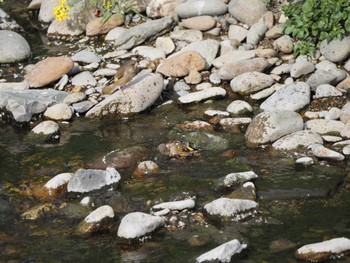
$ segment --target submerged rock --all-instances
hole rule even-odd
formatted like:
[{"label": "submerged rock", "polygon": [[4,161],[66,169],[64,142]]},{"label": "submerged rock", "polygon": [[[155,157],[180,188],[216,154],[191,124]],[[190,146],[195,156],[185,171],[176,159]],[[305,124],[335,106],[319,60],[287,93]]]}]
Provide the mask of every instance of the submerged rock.
[{"label": "submerged rock", "polygon": [[212,151],[222,151],[228,149],[229,146],[229,142],[221,136],[217,135],[215,135],[205,132],[197,131],[195,131],[185,135],[185,140],[199,148]]},{"label": "submerged rock", "polygon": [[203,262],[210,262],[214,261],[225,262],[231,262],[231,258],[235,255],[241,253],[241,251],[247,248],[247,244],[242,244],[236,239],[234,239],[219,246],[207,252],[196,258],[196,262],[200,263]]},{"label": "submerged rock", "polygon": [[133,173],[133,176],[137,178],[141,178],[144,176],[154,175],[158,173],[159,172],[159,168],[157,164],[155,162],[151,161],[144,161],[140,163],[139,163],[136,169]]},{"label": "submerged rock", "polygon": [[98,208],[92,212],[78,225],[77,230],[78,233],[83,234],[95,233],[95,232],[108,230],[112,225],[112,220],[114,217],[114,213],[113,208],[107,205],[105,205]]},{"label": "submerged rock", "polygon": [[302,260],[306,260],[314,262],[319,262],[328,260],[334,258],[338,258],[342,256],[346,252],[350,251],[350,240],[346,238],[342,237],[343,238],[336,238],[329,240],[317,243],[309,244],[302,247],[298,249],[296,253],[296,257]]},{"label": "submerged rock", "polygon": [[142,237],[150,234],[165,224],[165,220],[159,216],[155,216],[147,214],[140,212],[134,212],[130,213],[123,217],[119,226],[117,235],[122,238],[130,239],[134,239]]},{"label": "submerged rock", "polygon": [[251,171],[249,171],[245,172],[231,173],[225,176],[222,180],[225,187],[232,187],[243,184],[244,183],[253,179],[259,178],[258,177],[258,176],[255,172]]},{"label": "submerged rock", "polygon": [[192,199],[187,199],[185,200],[176,201],[170,202],[166,202],[155,205],[152,208],[152,210],[162,210],[166,209],[180,211],[186,209],[191,209],[195,207],[195,201]]}]

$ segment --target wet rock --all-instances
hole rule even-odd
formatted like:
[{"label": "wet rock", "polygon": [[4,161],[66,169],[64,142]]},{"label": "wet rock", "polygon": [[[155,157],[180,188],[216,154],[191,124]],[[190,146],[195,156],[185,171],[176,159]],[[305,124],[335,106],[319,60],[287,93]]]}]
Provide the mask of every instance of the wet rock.
[{"label": "wet rock", "polygon": [[313,119],[315,120],[310,120],[306,122],[305,123],[305,129],[318,133],[322,135],[327,134],[340,134],[345,125],[340,121],[333,120],[317,119]]},{"label": "wet rock", "polygon": [[258,178],[258,175],[253,171],[246,171],[248,172],[243,172],[231,173],[225,176],[224,178],[220,179],[219,178],[218,187],[224,186],[229,188],[234,187],[241,185],[245,184],[244,183],[252,180]]},{"label": "wet rock", "polygon": [[325,40],[321,43],[320,50],[322,55],[326,57],[326,59],[332,62],[341,62],[345,60],[349,57],[350,53],[350,38],[348,35],[346,38],[345,36],[342,40],[336,39],[335,39],[329,42],[329,43]]},{"label": "wet rock", "polygon": [[175,12],[179,17],[183,18],[194,17],[204,15],[216,16],[225,14],[227,11],[227,7],[222,1],[218,0],[199,0],[197,1],[188,1],[184,3],[182,3],[176,6],[175,11]]},{"label": "wet rock", "polygon": [[288,54],[292,52],[293,50],[293,42],[290,36],[286,35],[283,35],[283,36],[275,40],[273,43],[274,48],[286,54]]},{"label": "wet rock", "polygon": [[205,59],[197,52],[192,51],[188,51],[188,52],[181,53],[177,55],[167,59],[164,63],[159,66],[157,70],[158,72],[164,74],[162,75],[178,77],[187,76],[190,72],[192,70],[200,71],[204,69],[205,67]]},{"label": "wet rock", "polygon": [[219,261],[220,262],[231,262],[231,258],[235,255],[241,253],[241,251],[247,248],[247,244],[242,244],[236,239],[234,239],[219,246],[207,252],[196,258],[196,262],[200,263],[203,262]]},{"label": "wet rock", "polygon": [[301,109],[310,103],[310,89],[309,85],[303,82],[297,82],[285,86],[278,90],[261,104],[260,108],[265,111],[288,110],[293,111],[297,111]]},{"label": "wet rock", "polygon": [[77,232],[80,234],[88,234],[95,233],[95,232],[108,230],[112,225],[112,220],[114,217],[114,213],[113,209],[109,206],[105,205],[98,208],[92,212],[79,224],[77,228]]},{"label": "wet rock", "polygon": [[314,164],[314,160],[310,157],[300,157],[302,158],[298,158],[295,163],[297,164],[301,164],[307,166],[312,165]]},{"label": "wet rock", "polygon": [[121,178],[120,175],[114,168],[109,167],[105,170],[87,169],[80,169],[76,171],[74,175],[69,181],[67,187],[68,192],[77,192],[81,193],[88,192],[99,189],[103,187],[111,184],[118,183]]},{"label": "wet rock", "polygon": [[317,87],[321,85],[322,84],[335,84],[336,82],[337,77],[329,71],[319,70],[318,70],[312,74],[307,80],[306,83],[311,87],[312,91],[315,91]]},{"label": "wet rock", "polygon": [[134,212],[130,213],[123,217],[119,226],[117,235],[122,238],[130,239],[134,239],[142,237],[150,234],[164,225],[166,223],[162,217],[156,216],[151,215],[139,212]]},{"label": "wet rock", "polygon": [[164,18],[147,22],[133,27],[124,32],[120,37],[115,40],[115,45],[117,48],[117,50],[130,49],[141,44],[151,37],[153,37],[159,34],[162,34],[172,29],[175,23],[174,19],[171,17],[166,17]]},{"label": "wet rock", "polygon": [[73,86],[96,86],[97,82],[92,73],[88,71],[83,71],[74,76],[71,81]]},{"label": "wet rock", "polygon": [[91,109],[92,107],[96,105],[96,102],[88,101],[84,101],[80,102],[72,104],[72,106],[75,112],[80,113],[85,113]]},{"label": "wet rock", "polygon": [[88,166],[96,168],[103,169],[110,166],[118,169],[128,168],[134,166],[138,163],[146,159],[148,159],[151,152],[148,148],[141,146],[133,146],[120,150],[111,151],[101,158],[100,158]]},{"label": "wet rock", "polygon": [[64,75],[71,71],[73,69],[74,63],[71,58],[62,56],[63,57],[50,57],[43,60],[35,64],[34,68],[24,77],[28,83],[30,87],[36,88],[45,86],[59,79]]},{"label": "wet rock", "polygon": [[264,38],[265,34],[268,29],[264,22],[263,21],[259,21],[261,22],[256,23],[250,28],[248,32],[247,37],[246,43],[249,45],[253,45],[254,46],[256,45]]},{"label": "wet rock", "polygon": [[332,97],[342,96],[342,92],[338,90],[338,89],[333,86],[329,84],[321,84],[323,85],[319,85],[316,89],[315,96],[315,98]]},{"label": "wet rock", "polygon": [[159,172],[159,168],[157,164],[155,162],[151,161],[144,161],[140,163],[139,163],[136,169],[133,173],[133,176],[136,178],[141,178],[145,176],[154,175],[158,173]]},{"label": "wet rock", "polygon": [[72,93],[67,96],[63,101],[63,103],[67,104],[68,105],[74,104],[75,103],[80,102],[86,99],[87,96],[86,95],[84,92],[79,92],[75,93]]},{"label": "wet rock", "polygon": [[245,136],[248,143],[255,144],[262,144],[275,141],[283,136],[303,129],[303,122],[302,118],[298,113],[290,111],[273,111],[271,112],[265,112],[261,113],[254,118],[248,127],[247,131]]},{"label": "wet rock", "polygon": [[190,93],[182,96],[178,99],[180,103],[185,104],[196,102],[197,102],[211,98],[218,97],[222,97],[226,96],[226,90],[222,88],[216,87],[212,87],[214,88],[209,88],[201,91],[193,92]]},{"label": "wet rock", "polygon": [[54,8],[59,4],[59,0],[44,0],[46,1],[42,1],[38,17],[39,21],[41,21],[47,23],[48,23],[54,20]]},{"label": "wet rock", "polygon": [[192,131],[196,130],[209,131],[213,131],[213,127],[207,122],[203,121],[197,121],[199,120],[191,122],[189,121],[185,121],[184,123],[176,125],[175,128],[180,129],[184,131]]},{"label": "wet rock", "polygon": [[212,29],[215,25],[216,24],[216,20],[211,16],[195,16],[197,17],[193,17],[186,19],[182,20],[181,25],[189,29],[193,29],[195,30],[206,31]]},{"label": "wet rock", "polygon": [[166,155],[172,158],[185,158],[194,156],[198,156],[198,151],[190,146],[189,145],[188,143],[177,141],[173,141],[175,142],[170,142],[161,144],[158,146],[158,150],[161,154]]},{"label": "wet rock", "polygon": [[232,91],[236,92],[242,95],[248,95],[266,88],[272,85],[274,81],[272,77],[263,73],[257,72],[248,72],[240,75],[231,80],[230,85]]},{"label": "wet rock", "polygon": [[167,55],[171,53],[175,50],[175,45],[171,38],[169,37],[158,37],[155,44],[157,49],[162,49]]},{"label": "wet rock", "polygon": [[83,50],[76,53],[76,54],[72,56],[72,60],[76,62],[82,62],[88,64],[96,62],[99,63],[101,62],[101,58],[95,53],[88,50]]},{"label": "wet rock", "polygon": [[229,105],[226,110],[227,111],[230,113],[240,115],[240,114],[244,114],[251,113],[253,110],[252,106],[248,103],[246,101],[240,100],[236,100],[229,104]]},{"label": "wet rock", "polygon": [[43,112],[50,106],[57,103],[61,103],[68,94],[66,92],[49,89],[47,90],[35,90],[13,91],[0,91],[0,108],[10,112],[13,119],[18,122],[29,122],[34,114],[38,114]]},{"label": "wet rock", "polygon": [[48,213],[51,212],[55,212],[57,208],[56,207],[56,206],[50,203],[45,203],[33,207],[21,214],[21,216],[23,219],[30,220],[36,220]]},{"label": "wet rock", "polygon": [[73,174],[71,173],[62,173],[55,176],[47,182],[44,186],[46,196],[44,197],[49,198],[55,198],[67,192],[67,185],[70,179],[72,178]]},{"label": "wet rock", "polygon": [[208,214],[216,216],[229,217],[233,220],[238,221],[253,215],[257,210],[259,206],[255,201],[249,200],[237,199],[223,198],[219,198],[205,205],[204,208]]},{"label": "wet rock", "polygon": [[225,139],[220,136],[215,135],[205,132],[196,131],[188,134],[184,136],[186,140],[187,141],[198,147],[202,149],[213,151],[222,151],[227,150],[229,146],[229,142]]},{"label": "wet rock", "polygon": [[19,34],[15,32],[6,30],[0,30],[0,63],[11,63],[24,60],[29,58],[31,54],[31,50],[29,45],[27,41]]},{"label": "wet rock", "polygon": [[267,11],[266,6],[263,1],[259,0],[232,0],[234,1],[230,1],[228,8],[229,13],[235,18],[243,23],[249,25],[247,26],[251,26],[258,22],[262,17],[265,13]]},{"label": "wet rock", "polygon": [[269,249],[274,252],[279,252],[294,248],[295,247],[297,246],[296,243],[293,242],[289,240],[283,239],[279,239],[271,242],[269,246]]},{"label": "wet rock", "polygon": [[133,113],[137,113],[145,110],[149,107],[153,105],[163,91],[164,84],[163,79],[159,74],[147,73],[145,74],[140,74],[136,76],[126,85],[121,89],[119,89],[111,95],[99,103],[86,113],[86,116],[91,118],[100,117],[108,115],[127,114]]},{"label": "wet rock", "polygon": [[52,106],[48,107],[44,113],[44,116],[50,119],[57,120],[69,120],[72,118],[73,114],[71,107],[64,103],[59,103]]},{"label": "wet rock", "polygon": [[318,133],[310,131],[299,131],[292,133],[285,136],[281,138],[272,144],[272,147],[277,150],[287,150],[287,151],[300,149],[304,148],[304,149],[313,144],[323,144],[323,140],[321,136]]},{"label": "wet rock", "polygon": [[346,252],[350,251],[350,240],[346,238],[342,237],[343,238],[336,238],[329,240],[317,243],[309,244],[302,247],[297,250],[296,255],[297,259],[306,260],[314,262],[319,262],[328,260],[334,258],[338,258],[342,256]]},{"label": "wet rock", "polygon": [[151,0],[147,7],[146,12],[148,17],[155,18],[169,16],[173,16],[174,12],[176,6],[185,1],[183,0]]},{"label": "wet rock", "polygon": [[329,149],[320,144],[313,144],[308,147],[316,157],[321,158],[329,159],[333,160],[340,161],[344,160],[346,158],[341,154],[339,153]]},{"label": "wet rock", "polygon": [[250,59],[255,57],[256,55],[255,51],[253,50],[245,51],[247,50],[233,50],[223,54],[217,58],[213,61],[213,65],[217,68],[221,68],[223,65],[228,64],[234,63],[238,61]]},{"label": "wet rock", "polygon": [[227,198],[236,199],[240,199],[251,200],[255,201],[257,197],[256,196],[256,189],[253,183],[251,182],[246,182],[248,183],[244,183],[242,186],[228,194],[223,196],[223,197]]},{"label": "wet rock", "polygon": [[200,41],[202,41],[203,37],[203,33],[199,30],[187,29],[185,30],[179,30],[173,31],[170,35],[170,37],[174,40],[182,41],[190,43]]},{"label": "wet rock", "polygon": [[268,61],[262,58],[252,58],[254,59],[243,60],[232,63],[226,64],[221,67],[218,72],[219,75],[222,80],[231,80],[236,77],[244,73],[255,71],[256,72],[262,72],[264,71],[271,66],[268,62]]},{"label": "wet rock", "polygon": [[34,127],[31,131],[32,132],[35,134],[51,135],[56,134],[59,132],[59,126],[56,122],[52,121],[43,121]]},{"label": "wet rock", "polygon": [[171,210],[180,211],[187,209],[190,210],[194,208],[195,206],[195,201],[192,199],[188,199],[184,200],[168,202],[164,202],[159,204],[157,204],[152,207],[152,211],[162,210],[167,209]]},{"label": "wet rock", "polygon": [[306,75],[313,72],[315,70],[315,66],[310,62],[306,61],[300,61],[295,63],[291,66],[290,73],[291,77],[296,78]]},{"label": "wet rock", "polygon": [[104,18],[102,17],[95,18],[88,22],[86,26],[86,35],[89,36],[93,36],[105,34],[107,33],[114,28],[124,24],[124,17],[122,14],[116,13],[118,14],[113,14],[109,17],[107,21],[104,21]]},{"label": "wet rock", "polygon": [[247,125],[253,120],[250,118],[244,117],[246,118],[224,118],[220,120],[219,124],[225,128],[227,130],[231,130],[235,132],[240,132],[239,127],[243,125]]},{"label": "wet rock", "polygon": [[240,26],[236,25],[230,25],[229,28],[228,34],[228,38],[231,40],[236,40],[240,42],[241,42],[247,37],[248,31],[248,30]]}]

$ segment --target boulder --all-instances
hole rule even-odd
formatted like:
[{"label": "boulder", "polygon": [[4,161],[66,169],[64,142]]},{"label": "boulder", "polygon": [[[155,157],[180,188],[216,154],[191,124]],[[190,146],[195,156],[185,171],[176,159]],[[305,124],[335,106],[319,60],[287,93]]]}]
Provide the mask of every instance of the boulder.
[{"label": "boulder", "polygon": [[242,95],[248,95],[255,92],[262,90],[272,85],[274,81],[272,77],[266,74],[258,72],[250,72],[244,73],[238,76],[231,80],[230,85],[232,91],[236,92]]},{"label": "boulder", "polygon": [[249,25],[247,26],[251,26],[258,22],[263,16],[267,10],[266,6],[262,0],[231,0],[229,4],[228,9],[229,13],[235,18],[243,23]]},{"label": "boulder", "polygon": [[19,34],[15,32],[6,30],[0,30],[0,63],[11,63],[24,60],[29,58],[31,54],[31,50],[29,45],[27,41]]},{"label": "boulder", "polygon": [[245,135],[247,142],[253,144],[262,144],[275,141],[280,138],[286,135],[303,129],[303,122],[302,118],[298,113],[291,111],[273,111],[269,112],[264,112],[257,115],[252,121],[248,127],[247,131]]},{"label": "boulder", "polygon": [[325,40],[321,43],[320,50],[322,55],[328,60],[332,62],[338,63],[343,61],[347,59],[349,57],[350,53],[350,36],[347,36],[340,40],[341,39],[334,39],[329,42]]}]

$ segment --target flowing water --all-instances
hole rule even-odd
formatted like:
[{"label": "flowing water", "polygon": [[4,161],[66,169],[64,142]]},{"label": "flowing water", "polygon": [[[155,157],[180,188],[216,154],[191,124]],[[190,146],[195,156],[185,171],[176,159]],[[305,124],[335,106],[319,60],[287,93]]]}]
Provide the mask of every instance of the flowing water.
[{"label": "flowing water", "polygon": [[[225,157],[223,151],[201,150],[200,156],[187,159],[170,159],[160,155],[157,149],[158,145],[182,136],[181,131],[174,131],[174,125],[188,120],[203,119],[202,112],[211,104],[183,107],[173,104],[155,108],[148,112],[125,119],[88,120],[80,117],[67,124],[60,124],[61,138],[59,144],[45,144],[32,139],[27,128],[17,128],[5,123],[0,123],[0,262],[191,262],[199,255],[225,242],[236,238],[248,245],[248,249],[238,258],[236,262],[297,262],[294,256],[296,249],[303,245],[336,237],[350,237],[350,193],[346,188],[347,162],[342,164],[321,162],[311,167],[301,167],[294,164],[295,157],[286,157],[273,152],[268,147],[264,149],[250,149],[245,146],[243,133],[215,132],[229,141],[229,148],[235,151],[235,156]],[[109,232],[86,236],[76,235],[75,230],[78,224],[89,213],[77,205],[85,195],[67,195],[52,202],[60,209],[48,213],[34,221],[21,219],[21,213],[30,207],[44,203],[25,193],[32,184],[44,182],[60,172],[74,172],[113,150],[125,148],[136,145],[145,146],[153,151],[149,157],[159,165],[160,173],[153,177],[138,179],[132,177],[132,169],[120,170],[122,180],[119,186],[89,194],[98,205],[113,204],[116,213],[115,224]],[[241,222],[222,221],[208,218],[209,225],[187,220],[185,229],[163,229],[145,241],[130,243],[117,237],[117,231],[120,220],[127,213],[133,211],[149,211],[148,201],[169,201],[181,193],[186,192],[197,197],[195,212],[201,212],[204,204],[221,196],[214,188],[215,180],[229,173],[253,170],[260,176],[255,182],[260,210],[254,217]],[[42,30],[37,29],[38,23],[24,10],[28,3],[6,0],[2,7],[25,28],[25,37],[31,45],[34,54],[32,62],[39,56],[54,55],[70,51],[66,46],[51,47],[46,44],[48,40]],[[218,108],[227,106],[233,99],[226,99],[214,102],[213,107]],[[337,262],[349,262],[349,258],[337,259]],[[7,65],[0,68],[4,69],[14,65]]]}]

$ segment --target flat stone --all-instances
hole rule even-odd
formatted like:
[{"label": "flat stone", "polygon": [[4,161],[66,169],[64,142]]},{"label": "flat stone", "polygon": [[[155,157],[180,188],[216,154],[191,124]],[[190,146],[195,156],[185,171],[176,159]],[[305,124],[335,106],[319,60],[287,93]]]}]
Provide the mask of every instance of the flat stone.
[{"label": "flat stone", "polygon": [[101,62],[101,60],[100,56],[96,55],[95,53],[88,50],[83,50],[76,53],[76,54],[72,56],[72,60],[76,62],[81,62],[89,64],[92,63],[96,62],[99,63]]},{"label": "flat stone", "polygon": [[317,88],[316,87],[315,98],[332,97],[342,96],[343,95],[341,91],[340,91],[336,88],[333,86],[329,84],[321,84]]},{"label": "flat stone", "polygon": [[254,94],[250,94],[250,98],[254,100],[260,100],[268,97],[278,90],[285,86],[278,83],[277,83],[268,88],[267,88]]},{"label": "flat stone", "polygon": [[88,111],[94,106],[96,105],[96,102],[94,102],[87,100],[89,101],[83,101],[76,103],[75,103],[71,105],[73,108],[75,112],[80,113],[84,113]]},{"label": "flat stone", "polygon": [[273,69],[271,72],[271,74],[282,75],[282,74],[286,74],[290,73],[292,66],[293,65],[287,64],[283,64],[274,68]]},{"label": "flat stone", "polygon": [[343,122],[334,120],[316,119],[312,120],[310,120],[306,122],[305,123],[305,129],[312,130],[310,131],[316,132],[322,135],[329,134],[340,134],[345,125]]},{"label": "flat stone", "polygon": [[249,72],[255,71],[256,72],[263,72],[268,68],[271,66],[268,61],[262,58],[253,58],[251,59],[238,61],[233,63],[223,65],[219,70],[218,73],[221,79],[224,80],[231,80],[236,77],[244,73]]},{"label": "flat stone", "polygon": [[184,200],[169,202],[164,202],[153,206],[152,209],[153,210],[158,210],[167,209],[171,210],[180,211],[187,209],[193,209],[195,206],[195,201],[192,199],[188,199]]},{"label": "flat stone", "polygon": [[248,31],[248,30],[243,27],[236,25],[230,25],[229,28],[228,34],[228,38],[231,40],[236,40],[240,42],[241,42],[247,37]]},{"label": "flat stone", "polygon": [[188,1],[180,4],[176,6],[175,11],[175,12],[180,18],[184,18],[200,16],[204,15],[217,16],[225,14],[227,11],[227,7],[225,3],[224,5],[224,2],[220,0],[200,0],[196,1]]},{"label": "flat stone", "polygon": [[196,262],[200,263],[203,262],[219,261],[220,262],[231,262],[231,258],[235,255],[241,253],[241,251],[247,248],[247,244],[242,244],[236,239],[234,239],[219,246],[207,252],[196,258]]},{"label": "flat stone", "polygon": [[206,65],[206,61],[198,52],[192,51],[187,51],[189,52],[184,52],[166,59],[163,64],[159,65],[157,69],[158,72],[166,76],[180,77],[187,76],[190,72],[192,70],[200,71],[204,69]]},{"label": "flat stone", "polygon": [[234,128],[241,125],[245,125],[249,124],[252,120],[251,118],[245,117],[239,117],[235,118],[224,118],[220,120],[219,124],[225,128]]},{"label": "flat stone", "polygon": [[313,165],[314,164],[314,160],[310,157],[300,157],[302,158],[298,158],[295,162],[297,164],[301,164],[305,166]]},{"label": "flat stone", "polygon": [[29,86],[27,82],[25,81],[21,81],[23,82],[0,82],[0,91],[3,90],[28,90],[29,88]]},{"label": "flat stone", "polygon": [[272,85],[274,81],[272,77],[263,73],[257,72],[248,72],[240,75],[231,80],[230,85],[232,91],[236,92],[242,95],[248,95],[266,88]]},{"label": "flat stone", "polygon": [[251,26],[258,22],[263,16],[266,12],[267,11],[266,6],[263,1],[259,0],[231,0],[229,4],[228,9],[229,13],[235,18],[243,23],[249,25],[247,26]]},{"label": "flat stone", "polygon": [[123,217],[119,226],[117,235],[122,238],[131,239],[139,238],[146,235],[150,234],[165,224],[165,220],[159,216],[155,216],[139,212],[130,213]]},{"label": "flat stone", "polygon": [[114,218],[114,212],[112,207],[108,205],[104,205],[99,207],[92,212],[79,224],[77,228],[77,232],[81,234],[89,234],[94,233],[99,231],[103,231],[107,230],[112,227],[112,220],[110,220]]},{"label": "flat stone", "polygon": [[112,77],[116,75],[118,71],[114,69],[104,68],[100,69],[99,69],[94,72],[93,71],[93,76],[100,77]]},{"label": "flat stone", "polygon": [[68,192],[77,192],[81,193],[88,192],[99,189],[105,186],[120,182],[121,176],[114,168],[109,167],[105,170],[87,169],[80,169],[76,171],[74,175],[68,183],[67,188]]},{"label": "flat stone", "polygon": [[260,108],[265,111],[284,110],[297,111],[301,109],[310,103],[310,86],[303,82],[297,82],[285,86],[280,89],[273,94],[260,105]]},{"label": "flat stone", "polygon": [[299,131],[292,133],[285,136],[279,139],[275,142],[272,145],[273,148],[277,150],[283,150],[287,151],[296,150],[301,150],[306,149],[309,145],[316,144],[323,144],[323,140],[321,136],[317,133],[310,131]]},{"label": "flat stone", "polygon": [[316,157],[321,158],[334,160],[339,161],[341,161],[345,159],[345,157],[341,154],[335,151],[329,149],[325,147],[321,144],[313,144],[308,147]]},{"label": "flat stone", "polygon": [[139,55],[152,61],[155,60],[164,59],[165,57],[165,51],[161,49],[157,48],[150,47],[146,46],[139,46],[135,48],[131,51],[131,52]]},{"label": "flat stone", "polygon": [[0,63],[11,63],[24,60],[29,58],[31,54],[31,50],[29,45],[25,38],[23,37],[19,34],[15,32],[6,30],[0,30]]},{"label": "flat stone", "polygon": [[28,83],[30,87],[35,88],[42,87],[47,85],[59,79],[64,75],[71,71],[73,69],[74,63],[71,58],[62,56],[63,57],[50,57],[43,60],[35,64],[33,68],[25,77],[25,78]]},{"label": "flat stone", "polygon": [[257,115],[252,121],[248,127],[247,131],[245,135],[247,142],[253,144],[262,144],[275,141],[280,138],[286,135],[303,129],[303,122],[302,118],[298,113],[291,111],[274,111],[270,112],[264,112]]},{"label": "flat stone", "polygon": [[192,92],[188,94],[181,96],[178,100],[183,104],[197,102],[211,98],[218,97],[222,97],[226,96],[226,90],[222,88],[216,87],[212,87],[214,88],[211,88],[196,92]]},{"label": "flat stone", "polygon": [[350,37],[346,35],[342,40],[336,39],[333,40],[328,43],[326,39],[321,43],[320,50],[322,55],[328,60],[332,62],[341,62],[345,60],[349,57],[350,53]]},{"label": "flat stone", "polygon": [[86,99],[87,96],[86,95],[84,92],[78,92],[76,93],[70,93],[63,101],[63,103],[66,103],[68,105],[74,104],[75,103],[80,102]]},{"label": "flat stone", "polygon": [[216,24],[216,20],[211,16],[196,16],[198,17],[193,17],[182,20],[180,25],[181,25],[189,29],[191,29],[203,31],[207,31],[213,28]]}]

